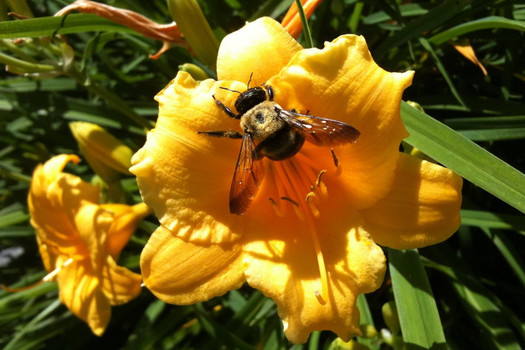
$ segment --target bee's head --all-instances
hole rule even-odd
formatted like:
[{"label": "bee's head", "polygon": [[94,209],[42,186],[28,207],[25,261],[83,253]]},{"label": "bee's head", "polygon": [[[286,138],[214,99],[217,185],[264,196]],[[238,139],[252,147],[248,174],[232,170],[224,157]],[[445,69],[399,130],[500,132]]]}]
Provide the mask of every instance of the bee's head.
[{"label": "bee's head", "polygon": [[240,94],[235,103],[235,107],[239,114],[245,114],[249,110],[268,99],[267,94],[265,89],[261,87],[254,87],[247,90]]}]

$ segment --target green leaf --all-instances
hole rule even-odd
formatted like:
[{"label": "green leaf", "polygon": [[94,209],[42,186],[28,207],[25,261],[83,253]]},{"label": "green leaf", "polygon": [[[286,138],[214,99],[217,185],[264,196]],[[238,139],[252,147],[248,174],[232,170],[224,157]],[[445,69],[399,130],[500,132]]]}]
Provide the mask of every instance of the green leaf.
[{"label": "green leaf", "polygon": [[4,38],[11,39],[25,37],[36,37],[49,36],[61,34],[68,34],[92,31],[107,31],[133,33],[134,31],[121,25],[95,15],[89,14],[71,14],[66,16],[56,16],[35,18],[15,21],[8,21],[0,22],[0,38]]},{"label": "green leaf", "polygon": [[485,211],[471,210],[463,209],[461,212],[462,225],[475,226],[490,229],[498,229],[521,230],[525,230],[525,217],[523,216],[504,214],[494,213]]},{"label": "green leaf", "polygon": [[[460,260],[452,250],[442,246],[438,247],[427,247],[425,252],[430,254],[433,258],[440,261],[436,262],[425,259],[425,265],[439,271],[447,276],[459,300],[459,304],[474,322],[479,330],[477,345],[482,343],[485,349],[520,349],[520,342],[517,337],[515,331],[519,334],[522,343],[525,338],[525,327],[512,308],[505,304],[492,292],[479,282],[479,278]],[[518,290],[510,292],[509,297],[517,296],[521,292]]]},{"label": "green leaf", "polygon": [[525,31],[525,22],[513,20],[507,18],[496,16],[490,16],[481,19],[468,22],[451,28],[429,38],[428,41],[435,45],[439,45],[461,35],[475,31],[486,29],[494,29],[499,28],[516,30],[521,31]]},{"label": "green leaf", "polygon": [[463,0],[450,0],[442,3],[429,11],[424,15],[409,23],[396,33],[384,41],[374,52],[374,57],[381,58],[391,49],[404,44],[410,40],[420,37],[422,37],[423,33],[440,25],[449,20],[455,15],[465,9],[469,1]]},{"label": "green leaf", "polygon": [[402,119],[410,135],[405,141],[445,166],[451,169],[464,178],[525,213],[525,175],[503,161],[466,138],[433,118],[403,102],[401,106]]},{"label": "green leaf", "polygon": [[420,260],[417,250],[409,250],[403,251],[392,249],[388,249],[390,274],[404,342],[408,349],[414,348],[435,349],[446,349],[445,339],[436,304],[425,272]]}]

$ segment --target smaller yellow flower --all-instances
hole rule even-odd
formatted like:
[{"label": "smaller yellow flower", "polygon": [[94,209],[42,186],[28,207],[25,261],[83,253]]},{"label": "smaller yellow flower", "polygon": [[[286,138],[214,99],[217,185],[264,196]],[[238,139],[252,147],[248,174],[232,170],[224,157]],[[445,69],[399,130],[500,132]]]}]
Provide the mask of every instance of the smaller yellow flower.
[{"label": "smaller yellow flower", "polygon": [[111,306],[127,302],[138,295],[141,289],[141,276],[116,264],[117,256],[137,226],[139,221],[150,213],[150,209],[143,203],[134,206],[120,205],[98,205],[99,188],[84,181],[77,176],[61,172],[68,162],[79,163],[79,158],[75,155],[58,155],[35,169],[28,198],[31,222],[36,231],[39,248],[46,270],[56,277],[59,287],[59,298],[75,315],[87,323],[96,335],[102,335],[110,319]]}]

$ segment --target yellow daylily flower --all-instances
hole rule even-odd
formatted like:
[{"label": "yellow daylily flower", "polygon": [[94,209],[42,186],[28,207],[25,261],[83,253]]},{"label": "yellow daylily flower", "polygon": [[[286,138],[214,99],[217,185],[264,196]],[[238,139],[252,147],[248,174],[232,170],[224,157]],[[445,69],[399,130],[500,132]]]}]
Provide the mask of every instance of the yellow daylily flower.
[{"label": "yellow daylily flower", "polygon": [[[375,291],[381,285],[385,271],[385,257],[379,244],[401,249],[419,247],[443,241],[459,228],[462,179],[450,170],[399,152],[399,144],[408,135],[400,117],[400,103],[403,90],[410,85],[413,73],[388,73],[375,64],[362,37],[351,35],[341,36],[321,49],[303,49],[274,19],[262,18],[225,37],[220,47],[217,65],[218,81],[208,80],[197,82],[182,71],[156,98],[160,105],[159,117],[155,128],[148,135],[146,145],[133,156],[131,172],[136,174],[144,201],[151,206],[162,224],[152,235],[141,255],[141,268],[145,285],[159,298],[169,303],[186,304],[207,300],[247,283],[275,300],[288,339],[295,343],[305,342],[313,330],[332,330],[345,341],[360,333],[356,300],[358,294]],[[351,125],[362,133],[357,142],[331,148],[305,143],[296,155],[283,161],[262,160],[265,175],[247,210],[241,215],[230,214],[229,191],[240,147],[240,140],[210,137],[197,132],[219,130],[240,130],[239,121],[229,117],[216,104],[212,96],[232,109],[240,91],[245,91],[251,76],[250,87],[264,84],[273,88],[275,100],[282,108],[341,121]]]},{"label": "yellow daylily flower", "polygon": [[59,287],[59,298],[75,315],[87,323],[95,335],[102,335],[110,319],[111,306],[127,302],[138,295],[141,289],[141,276],[116,264],[117,257],[141,220],[150,213],[149,207],[143,203],[132,206],[117,204],[98,205],[99,189],[76,176],[61,172],[68,162],[79,163],[79,158],[75,155],[58,155],[35,169],[28,198],[28,202],[32,225],[36,231],[39,248],[46,270],[56,277]]}]

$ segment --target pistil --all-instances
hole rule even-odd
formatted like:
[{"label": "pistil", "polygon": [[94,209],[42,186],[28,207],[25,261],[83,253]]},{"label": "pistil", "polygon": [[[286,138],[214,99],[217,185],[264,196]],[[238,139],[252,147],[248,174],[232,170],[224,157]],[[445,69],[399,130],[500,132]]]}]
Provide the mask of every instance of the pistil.
[{"label": "pistil", "polygon": [[323,175],[328,171],[316,169],[313,163],[308,157],[299,154],[291,159],[280,162],[271,162],[269,165],[269,170],[267,174],[271,174],[272,178],[270,181],[275,185],[276,195],[280,200],[278,203],[273,197],[269,198],[271,204],[277,214],[285,215],[286,209],[291,206],[307,231],[310,237],[315,254],[319,272],[319,279],[320,283],[319,288],[313,291],[319,303],[324,305],[328,302],[329,292],[328,274],[319,236],[316,227],[316,219],[320,218],[321,212],[316,204],[327,199],[328,191],[323,179]]}]

